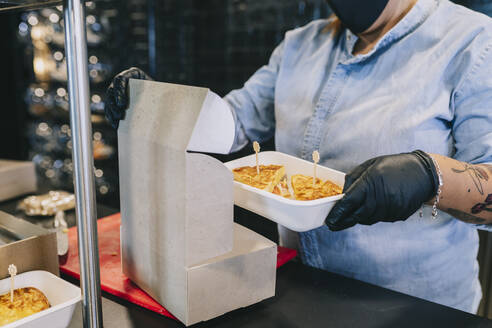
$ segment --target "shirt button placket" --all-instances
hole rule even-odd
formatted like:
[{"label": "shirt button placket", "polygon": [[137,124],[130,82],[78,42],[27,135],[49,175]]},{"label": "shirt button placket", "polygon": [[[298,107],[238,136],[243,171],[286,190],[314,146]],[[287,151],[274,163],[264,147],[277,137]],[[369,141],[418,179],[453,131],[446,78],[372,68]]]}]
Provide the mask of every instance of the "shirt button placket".
[{"label": "shirt button placket", "polygon": [[304,136],[303,146],[301,155],[303,159],[310,160],[312,152],[319,149],[322,137],[321,134],[324,123],[329,113],[333,111],[341,91],[345,83],[348,73],[347,66],[341,63],[339,63],[333,71],[324,86],[314,110],[313,114],[308,122]]}]

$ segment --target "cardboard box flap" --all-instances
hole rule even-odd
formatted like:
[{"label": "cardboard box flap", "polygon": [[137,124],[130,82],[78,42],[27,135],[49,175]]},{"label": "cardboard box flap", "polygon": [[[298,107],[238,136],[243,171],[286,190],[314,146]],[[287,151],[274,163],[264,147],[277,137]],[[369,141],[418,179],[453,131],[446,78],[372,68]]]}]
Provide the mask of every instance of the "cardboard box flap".
[{"label": "cardboard box flap", "polygon": [[57,275],[59,274],[58,267],[58,260],[56,234],[33,224],[13,216],[4,212],[0,211],[0,230],[5,231],[16,240],[0,246],[0,280],[8,276],[8,265],[12,263],[17,266],[18,273],[35,270],[45,270]]},{"label": "cardboard box flap", "polygon": [[232,113],[224,100],[206,88],[187,86],[160,82],[130,79],[129,109],[124,120],[120,122],[119,131],[126,133],[136,133],[140,137],[172,148],[176,150],[209,152],[214,153],[228,153],[232,146],[235,134],[235,128]]},{"label": "cardboard box flap", "polygon": [[213,92],[208,91],[200,113],[192,134],[187,150],[192,151],[213,153],[222,154],[228,154],[232,147],[235,135],[235,124],[233,116],[228,104],[223,99]]},{"label": "cardboard box flap", "polygon": [[233,194],[233,174],[221,162],[208,155],[196,153],[187,153],[185,185],[186,189],[185,217],[187,234],[185,257],[187,266],[231,251],[233,246]]},{"label": "cardboard box flap", "polygon": [[14,237],[19,240],[24,239],[31,237],[44,235],[50,233],[50,231],[26,221],[15,217],[0,210],[0,230],[6,232]]},{"label": "cardboard box flap", "polygon": [[248,229],[238,224],[234,223],[233,228],[234,234],[233,249],[229,252],[225,254],[212,258],[203,261],[195,264],[187,268],[188,271],[197,269],[202,266],[205,266],[209,264],[218,262],[242,255],[248,254],[260,251],[266,248],[272,247],[276,249],[277,245],[270,240],[258,234],[252,232]]},{"label": "cardboard box flap", "polygon": [[234,224],[234,247],[231,252],[215,258],[210,259],[192,267],[187,268],[188,278],[188,311],[184,323],[188,325],[213,318],[235,309],[247,306],[273,296],[275,292],[276,263],[277,249],[276,244],[262,236],[238,224]]}]

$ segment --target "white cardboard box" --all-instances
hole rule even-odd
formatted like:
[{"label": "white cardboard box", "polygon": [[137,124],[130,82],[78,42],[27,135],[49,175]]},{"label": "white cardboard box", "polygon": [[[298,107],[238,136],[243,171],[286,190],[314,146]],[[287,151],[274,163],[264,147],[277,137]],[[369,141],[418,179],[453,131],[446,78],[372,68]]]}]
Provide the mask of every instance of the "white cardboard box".
[{"label": "white cardboard box", "polygon": [[0,201],[2,201],[22,195],[35,192],[37,190],[35,170],[34,163],[26,161],[0,160]]},{"label": "white cardboard box", "polygon": [[150,81],[130,80],[130,103],[125,120],[121,121],[118,133],[120,178],[121,222],[122,272],[187,325],[210,319],[229,311],[249,305],[274,295],[275,284],[276,244],[245,228],[233,225],[233,175],[222,163],[207,155],[187,152],[204,150],[227,154],[234,140],[234,122],[230,110],[222,99],[207,89]]}]

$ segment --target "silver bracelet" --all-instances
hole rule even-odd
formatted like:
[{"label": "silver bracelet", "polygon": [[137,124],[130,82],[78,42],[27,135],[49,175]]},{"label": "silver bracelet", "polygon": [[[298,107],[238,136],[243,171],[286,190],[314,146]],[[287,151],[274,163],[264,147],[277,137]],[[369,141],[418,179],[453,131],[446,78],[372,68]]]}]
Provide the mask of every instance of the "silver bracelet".
[{"label": "silver bracelet", "polygon": [[437,161],[429,154],[428,154],[436,168],[436,169],[438,176],[439,184],[438,188],[432,208],[432,212],[431,213],[432,219],[437,219],[438,210],[437,208],[440,198],[440,196],[442,192],[443,181],[442,177],[442,173],[439,165]]}]

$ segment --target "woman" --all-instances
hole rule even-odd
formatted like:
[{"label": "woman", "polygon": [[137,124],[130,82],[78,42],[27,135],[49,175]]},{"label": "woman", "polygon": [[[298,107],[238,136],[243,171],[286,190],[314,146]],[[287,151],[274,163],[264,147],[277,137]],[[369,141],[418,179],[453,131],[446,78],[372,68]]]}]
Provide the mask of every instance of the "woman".
[{"label": "woman", "polygon": [[[263,141],[275,135],[276,150],[309,160],[313,150],[320,150],[322,164],[348,173],[344,188],[345,196],[328,215],[325,227],[299,234],[300,255],[304,263],[467,311],[476,312],[481,296],[476,257],[478,247],[477,224],[487,228],[492,222],[492,164],[492,137],[492,19],[444,0],[330,0],[329,4],[338,17],[314,21],[306,26],[287,32],[283,41],[274,51],[268,64],[257,71],[240,90],[231,91],[226,97],[236,118],[237,128],[234,152],[251,140]],[[117,76],[108,90],[107,118],[116,126],[126,107],[126,83],[129,77],[148,78],[139,69],[131,69]]]}]

